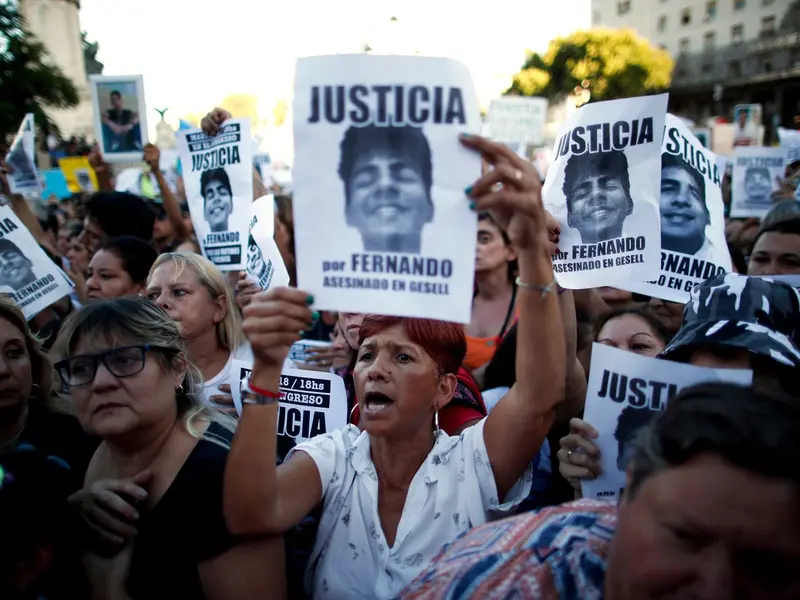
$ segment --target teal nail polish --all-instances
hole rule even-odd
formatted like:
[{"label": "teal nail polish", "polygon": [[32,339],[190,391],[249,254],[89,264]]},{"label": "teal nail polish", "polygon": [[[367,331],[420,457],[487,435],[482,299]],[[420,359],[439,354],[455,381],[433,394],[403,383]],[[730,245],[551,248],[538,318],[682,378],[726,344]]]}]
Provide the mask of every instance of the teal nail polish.
[{"label": "teal nail polish", "polygon": [[464,191],[466,195],[470,195],[473,190],[473,187],[471,186],[467,186]]},{"label": "teal nail polish", "polygon": [[467,139],[472,137],[474,136],[470,133],[464,132],[466,133],[461,133],[461,137]]},{"label": "teal nail polish", "polygon": [[475,209],[475,202],[470,202],[469,205],[470,209],[474,211]]},{"label": "teal nail polish", "polygon": [[308,305],[312,305],[314,302],[314,296],[309,294],[306,298],[306,302]]},{"label": "teal nail polish", "polygon": [[318,321],[320,317],[320,313],[316,311],[315,310],[312,314],[312,319],[314,322]]}]

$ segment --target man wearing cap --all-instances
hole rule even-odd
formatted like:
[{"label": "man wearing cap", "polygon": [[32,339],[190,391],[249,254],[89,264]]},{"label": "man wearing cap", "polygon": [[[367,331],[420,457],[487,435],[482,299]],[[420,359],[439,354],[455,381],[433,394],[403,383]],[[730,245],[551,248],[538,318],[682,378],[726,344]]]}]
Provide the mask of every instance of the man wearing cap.
[{"label": "man wearing cap", "polygon": [[233,210],[233,195],[230,180],[226,170],[218,168],[202,172],[200,186],[204,201],[204,211],[205,219],[209,226],[211,232],[224,232],[229,230],[228,220]]},{"label": "man wearing cap", "polygon": [[662,249],[692,255],[698,253],[706,242],[706,229],[710,222],[710,216],[706,203],[705,182],[701,174],[689,165],[682,157],[664,153],[662,157],[660,203]]},{"label": "man wearing cap", "polygon": [[431,196],[432,178],[432,164],[429,144],[421,128],[408,125],[349,127],[340,146],[339,175],[344,185],[345,199],[345,218],[348,225],[358,230],[366,252],[397,252],[417,254],[421,252],[422,229],[434,218],[434,207]]},{"label": "man wearing cap", "polygon": [[35,282],[37,278],[32,269],[32,262],[24,254],[17,245],[6,238],[0,238],[0,286],[9,287],[15,293],[31,283]]},{"label": "man wearing cap", "polygon": [[580,232],[582,244],[591,244],[606,241],[623,236],[624,220],[633,213],[633,201],[630,194],[630,184],[627,158],[622,150],[596,153],[574,154],[570,156],[565,167],[564,179],[562,190],[566,199],[568,225]]}]

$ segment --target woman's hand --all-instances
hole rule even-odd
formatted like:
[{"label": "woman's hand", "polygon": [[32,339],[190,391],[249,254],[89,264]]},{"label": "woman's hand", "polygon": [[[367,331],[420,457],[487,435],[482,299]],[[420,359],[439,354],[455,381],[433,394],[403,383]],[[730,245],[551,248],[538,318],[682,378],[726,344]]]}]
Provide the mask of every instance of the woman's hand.
[{"label": "woman's hand", "polygon": [[255,295],[256,294],[262,291],[257,282],[248,276],[248,274],[244,271],[239,272],[239,278],[236,283],[236,303],[240,310],[244,310],[247,305],[249,305]]},{"label": "woman's hand", "polygon": [[476,135],[461,135],[461,141],[463,145],[480,153],[485,161],[494,167],[464,191],[473,200],[475,210],[485,210],[490,212],[494,221],[507,232],[512,243],[520,250],[530,249],[540,247],[546,252],[550,246],[548,239],[548,222],[541,198],[541,182],[535,167],[505,146]]},{"label": "woman's hand", "polygon": [[280,287],[254,295],[251,302],[243,309],[244,320],[243,329],[251,345],[256,362],[265,367],[281,368],[289,352],[291,345],[300,339],[303,332],[313,325],[314,319],[312,311],[309,307],[313,302],[313,297],[302,291],[294,288]]},{"label": "woman's hand", "polygon": [[231,394],[231,386],[228,384],[223,384],[218,386],[218,390],[223,393],[209,397],[210,402],[213,403],[218,410],[228,415],[236,417],[237,413],[232,395]]},{"label": "woman's hand", "polygon": [[70,263],[68,273],[69,276],[75,285],[76,294],[80,303],[85,305],[88,301],[88,290],[85,275],[72,263]]},{"label": "woman's hand", "polygon": [[201,128],[208,136],[214,136],[218,134],[220,127],[224,122],[232,117],[231,113],[224,109],[218,107],[215,108],[204,117],[201,122]]},{"label": "woman's hand", "polygon": [[581,481],[587,479],[593,479],[600,475],[602,471],[600,463],[600,451],[592,440],[598,437],[597,431],[587,422],[578,418],[571,418],[570,423],[570,434],[560,439],[560,448],[557,454],[559,461],[559,472],[577,492],[581,492]]},{"label": "woman's hand", "polygon": [[143,150],[143,161],[150,167],[150,171],[155,174],[155,173],[160,172],[160,151],[158,147],[153,144],[146,144]]},{"label": "woman's hand", "polygon": [[136,533],[135,523],[140,518],[135,503],[146,501],[148,494],[145,488],[152,478],[152,472],[146,470],[131,478],[123,479],[106,479],[98,481],[72,495],[69,499],[70,504],[76,509],[96,541],[115,555]]}]

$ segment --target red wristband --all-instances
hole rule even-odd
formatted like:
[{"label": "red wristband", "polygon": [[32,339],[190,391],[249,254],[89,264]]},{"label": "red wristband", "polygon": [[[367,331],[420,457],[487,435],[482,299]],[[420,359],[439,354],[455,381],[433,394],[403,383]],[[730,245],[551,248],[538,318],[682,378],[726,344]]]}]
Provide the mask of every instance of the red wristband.
[{"label": "red wristband", "polygon": [[250,391],[251,391],[255,394],[269,398],[280,399],[283,395],[279,392],[274,392],[258,387],[254,385],[248,381],[247,385]]}]

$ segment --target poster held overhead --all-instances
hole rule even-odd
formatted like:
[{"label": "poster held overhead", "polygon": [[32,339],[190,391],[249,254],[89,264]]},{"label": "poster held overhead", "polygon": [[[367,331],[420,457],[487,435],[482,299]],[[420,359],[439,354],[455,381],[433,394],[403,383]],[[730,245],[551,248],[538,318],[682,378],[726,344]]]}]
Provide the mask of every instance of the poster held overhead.
[{"label": "poster held overhead", "polygon": [[8,179],[11,194],[38,193],[42,192],[42,184],[35,163],[35,142],[34,115],[30,113],[25,116],[5,158],[5,161],[11,169]]},{"label": "poster held overhead", "polygon": [[713,369],[653,358],[595,343],[592,348],[592,355],[584,415],[584,419],[597,430],[598,436],[594,441],[601,453],[602,474],[595,479],[582,481],[583,497],[618,500],[625,486],[625,472],[630,460],[638,430],[666,408],[668,401],[686,387],[700,383],[725,382],[747,386],[752,383],[752,371],[740,369]]},{"label": "poster held overhead", "polygon": [[530,145],[540,145],[544,143],[544,128],[547,114],[548,102],[545,98],[516,96],[504,96],[490,101],[487,118],[489,137],[499,142],[508,143],[514,143],[525,146]]},{"label": "poster held overhead", "polygon": [[579,109],[561,126],[542,193],[545,207],[561,225],[560,245],[552,260],[557,282],[564,288],[579,289],[646,281],[660,270],[659,186],[661,167],[661,150],[668,96],[664,94],[589,104]]},{"label": "poster held overhead", "polygon": [[68,188],[72,193],[86,192],[91,193],[99,190],[99,185],[96,174],[87,157],[67,157],[59,159],[59,166],[66,180]]},{"label": "poster held overhead", "polygon": [[31,234],[18,218],[10,206],[4,204],[0,209],[0,293],[7,293],[21,309],[27,320],[32,318],[42,310],[70,293],[71,283],[59,268],[40,247]]},{"label": "poster held overhead", "polygon": [[288,272],[273,237],[274,229],[274,199],[271,194],[260,198],[252,203],[253,212],[248,239],[246,273],[265,291],[273,287],[284,287],[289,285],[290,279]]},{"label": "poster held overhead", "polygon": [[731,195],[731,208],[730,217],[739,218],[749,217],[760,218],[766,214],[772,206],[772,194],[779,189],[778,181],[784,179],[787,149],[782,147],[776,148],[752,146],[735,147],[733,167]]},{"label": "poster held overhead", "polygon": [[686,303],[694,286],[713,276],[731,271],[732,267],[724,231],[724,207],[721,185],[724,172],[720,170],[716,155],[701,144],[682,120],[668,113],[662,149],[660,201],[661,243],[661,263],[658,277],[648,282],[635,282],[619,285],[623,289],[673,302]]},{"label": "poster held overhead", "polygon": [[148,134],[143,79],[142,75],[114,76],[92,75],[88,80],[93,103],[95,134],[104,159],[107,163],[128,163],[141,161],[143,150],[148,141]]},{"label": "poster held overhead", "polygon": [[295,162],[293,169],[295,236],[299,287],[315,295],[315,308],[442,319],[469,322],[474,274],[476,219],[463,190],[480,176],[480,157],[459,144],[459,133],[479,131],[481,117],[468,68],[450,59],[396,56],[342,55],[299,59],[297,66],[294,99]]},{"label": "poster held overhead", "polygon": [[193,225],[204,255],[223,271],[240,270],[246,268],[246,255],[250,220],[252,215],[253,188],[252,173],[252,146],[250,134],[250,123],[248,119],[230,119],[221,126],[217,136],[209,136],[199,129],[182,130],[177,133],[178,147],[186,193]]}]

